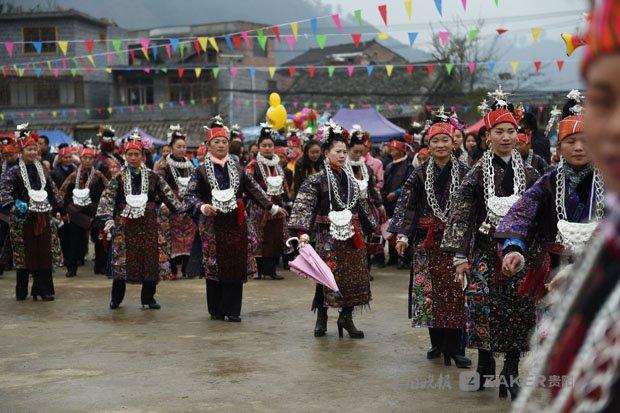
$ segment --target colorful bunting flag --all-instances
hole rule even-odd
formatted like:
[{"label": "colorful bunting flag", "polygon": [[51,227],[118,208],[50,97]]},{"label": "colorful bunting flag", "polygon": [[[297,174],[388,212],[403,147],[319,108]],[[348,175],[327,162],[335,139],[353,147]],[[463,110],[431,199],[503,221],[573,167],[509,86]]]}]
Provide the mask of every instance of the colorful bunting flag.
[{"label": "colorful bunting flag", "polygon": [[441,17],[442,15],[442,0],[434,0],[435,5],[437,10]]},{"label": "colorful bunting flag", "polygon": [[202,72],[202,69],[200,68],[195,68],[194,70],[196,78],[199,78]]},{"label": "colorful bunting flag", "polygon": [[232,67],[231,66],[230,71],[232,77],[236,77],[238,73],[238,68],[236,67]]},{"label": "colorful bunting flag", "polygon": [[377,35],[378,40],[384,41],[388,39],[389,38],[389,34],[386,32],[379,32]]},{"label": "colorful bunting flag", "polygon": [[467,9],[467,0],[461,0],[462,5],[465,12]]},{"label": "colorful bunting flag", "polygon": [[10,57],[14,56],[13,55],[14,47],[14,43],[12,42],[5,42],[5,47]]},{"label": "colorful bunting flag", "polygon": [[232,41],[231,36],[227,35],[224,37],[228,49],[232,51],[234,48]]},{"label": "colorful bunting flag", "polygon": [[540,60],[536,60],[535,62],[534,60],[534,64],[536,72],[539,72],[540,71],[542,62]]},{"label": "colorful bunting flag", "polygon": [[219,74],[220,70],[220,68],[219,67],[215,67],[213,68],[212,69],[212,73],[214,78],[217,78]]},{"label": "colorful bunting flag", "polygon": [[564,65],[564,60],[557,60],[556,63],[559,71],[562,71],[562,69]]},{"label": "colorful bunting flag", "polygon": [[361,34],[359,33],[352,33],[351,35],[353,40],[354,46],[357,48],[359,46],[361,38]]},{"label": "colorful bunting flag", "polygon": [[517,74],[516,73],[519,65],[519,62],[517,61],[511,61],[511,66],[513,73]]},{"label": "colorful bunting flag", "polygon": [[391,64],[387,64],[389,65],[385,65],[386,72],[388,77],[392,77],[391,76],[394,66]]},{"label": "colorful bunting flag", "polygon": [[310,20],[310,24],[313,35],[316,36],[317,34],[318,26],[318,22],[317,18],[313,18],[311,19]]},{"label": "colorful bunting flag", "polygon": [[310,66],[308,69],[308,70],[310,77],[314,77],[315,73],[315,68],[314,66]]},{"label": "colorful bunting flag", "polygon": [[291,26],[291,30],[296,40],[298,36],[298,22],[293,22],[289,25]]},{"label": "colorful bunting flag", "polygon": [[245,43],[247,51],[251,49],[251,41],[249,37],[247,32],[245,31],[241,33],[241,35]]},{"label": "colorful bunting flag", "polygon": [[347,65],[347,70],[349,77],[351,77],[354,71],[354,66],[350,65],[348,67]]},{"label": "colorful bunting flag", "polygon": [[452,72],[453,71],[454,65],[453,63],[446,63],[445,66],[446,70],[449,76]]},{"label": "colorful bunting flag", "polygon": [[367,68],[367,75],[369,76],[373,73],[374,69],[374,66],[372,65],[368,65]]},{"label": "colorful bunting flag", "polygon": [[413,75],[414,65],[412,64],[407,64],[406,66],[406,70],[409,76]]},{"label": "colorful bunting flag", "polygon": [[497,35],[501,35],[507,32],[508,30],[504,28],[500,27],[501,28],[496,29],[496,32],[499,34]]},{"label": "colorful bunting flag", "polygon": [[267,38],[268,37],[264,34],[263,29],[257,29],[257,31],[258,41],[260,46],[263,51],[266,50]]},{"label": "colorful bunting flag", "polygon": [[183,68],[179,68],[178,67],[177,72],[179,78],[183,77],[183,76],[185,69]]},{"label": "colorful bunting flag", "polygon": [[271,27],[271,29],[272,32],[275,36],[278,42],[281,42],[281,37],[280,30],[279,26],[275,26]]},{"label": "colorful bunting flag", "polygon": [[34,48],[37,54],[40,54],[42,50],[42,42],[40,41],[34,41],[36,42],[32,42]]},{"label": "colorful bunting flag", "polygon": [[431,74],[433,73],[435,65],[431,63],[429,64],[427,64],[426,67],[428,73]]},{"label": "colorful bunting flag", "polygon": [[94,41],[91,39],[86,39],[84,42],[85,47],[88,54],[92,54],[93,53],[94,45]]},{"label": "colorful bunting flag", "polygon": [[477,64],[474,62],[469,62],[468,65],[468,70],[471,75],[473,75],[476,70]]},{"label": "colorful bunting flag", "polygon": [[385,25],[387,26],[387,5],[383,4],[384,5],[379,5],[378,8],[380,15]]},{"label": "colorful bunting flag", "polygon": [[317,34],[316,36],[316,40],[318,45],[320,49],[323,49],[325,47],[326,39],[327,38],[325,34]]},{"label": "colorful bunting flag", "polygon": [[534,42],[538,42],[540,38],[542,32],[542,28],[538,27],[535,27],[531,29],[531,31],[532,37]]},{"label": "colorful bunting flag", "polygon": [[446,31],[439,31],[438,35],[440,42],[444,45],[446,45],[448,41],[450,34],[450,32]]},{"label": "colorful bunting flag", "polygon": [[339,15],[337,12],[336,14],[332,14],[332,19],[336,27],[339,32],[342,32],[342,27]]},{"label": "colorful bunting flag", "polygon": [[409,32],[408,34],[410,45],[410,46],[414,46],[413,45],[418,35],[418,32]]},{"label": "colorful bunting flag", "polygon": [[404,4],[405,10],[409,20],[413,19],[412,18],[412,0],[404,0]]},{"label": "colorful bunting flag", "polygon": [[468,40],[471,41],[475,40],[478,36],[480,31],[478,28],[475,28],[468,31]]},{"label": "colorful bunting flag", "polygon": [[241,40],[240,36],[236,35],[231,37],[233,38],[232,39],[233,43],[237,49],[241,49]]},{"label": "colorful bunting flag", "polygon": [[273,78],[276,72],[276,67],[274,67],[272,66],[268,68],[269,74],[270,74],[270,78]]},{"label": "colorful bunting flag", "polygon": [[208,43],[207,37],[203,36],[199,37],[197,37],[197,40],[201,51],[206,52],[207,48],[207,41]]},{"label": "colorful bunting flag", "polygon": [[335,69],[335,67],[333,66],[328,66],[328,74],[330,78],[333,76]]},{"label": "colorful bunting flag", "polygon": [[494,73],[494,70],[496,63],[494,62],[488,62],[487,65],[487,70],[492,73],[493,71]]},{"label": "colorful bunting flag", "polygon": [[355,10],[354,13],[355,19],[359,26],[362,26],[363,22],[362,19],[361,10]]},{"label": "colorful bunting flag", "polygon": [[285,35],[285,39],[288,46],[289,50],[293,50],[295,46],[295,37],[292,35]]}]

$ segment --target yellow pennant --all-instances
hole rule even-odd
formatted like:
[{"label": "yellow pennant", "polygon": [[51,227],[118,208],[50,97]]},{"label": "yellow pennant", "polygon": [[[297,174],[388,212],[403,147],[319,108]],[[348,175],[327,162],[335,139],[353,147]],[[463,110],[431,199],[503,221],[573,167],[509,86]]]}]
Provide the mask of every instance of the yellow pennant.
[{"label": "yellow pennant", "polygon": [[216,41],[215,37],[209,37],[208,39],[209,43],[213,48],[215,51],[219,53],[219,48]]},{"label": "yellow pennant", "polygon": [[201,49],[203,52],[206,51],[207,47],[207,41],[208,41],[207,37],[197,37],[197,39],[200,45]]},{"label": "yellow pennant", "polygon": [[511,64],[511,66],[513,73],[516,73],[519,65],[519,62],[517,61],[512,61]]},{"label": "yellow pennant", "polygon": [[52,111],[52,116],[55,117],[57,116],[57,111]]},{"label": "yellow pennant", "polygon": [[291,29],[295,39],[297,39],[298,35],[298,22],[292,22],[291,25]]},{"label": "yellow pennant", "polygon": [[18,71],[18,75],[19,77],[23,77],[25,70],[24,68],[19,68]]},{"label": "yellow pennant", "polygon": [[202,70],[201,68],[194,68],[195,72],[196,78],[199,78],[201,74]]},{"label": "yellow pennant", "polygon": [[275,74],[276,70],[276,67],[272,67],[274,66],[270,67],[269,66],[268,70],[271,78],[273,78]]},{"label": "yellow pennant", "polygon": [[389,34],[385,32],[379,32],[377,36],[379,40],[387,40],[389,38]]},{"label": "yellow pennant", "polygon": [[51,72],[52,70],[52,66],[51,61],[48,60],[47,63],[48,68]]},{"label": "yellow pennant", "polygon": [[0,113],[0,119],[3,120],[4,120],[5,116],[4,118],[4,113]]},{"label": "yellow pennant", "polygon": [[113,109],[112,107],[108,107],[107,110],[108,113],[111,114],[112,114]]},{"label": "yellow pennant", "polygon": [[350,109],[354,109],[355,108],[355,104],[351,103],[352,104],[349,104]]},{"label": "yellow pennant", "polygon": [[215,96],[214,95],[211,99],[213,103],[216,103],[217,101],[217,97]]},{"label": "yellow pennant", "polygon": [[540,38],[542,32],[542,28],[538,27],[534,27],[536,28],[532,28],[531,31],[532,37],[534,42],[538,42]]},{"label": "yellow pennant", "polygon": [[385,65],[386,73],[387,71],[387,76],[390,77],[392,73],[394,66],[391,64],[387,64],[389,65]]},{"label": "yellow pennant", "polygon": [[161,102],[157,105],[159,106],[160,110],[163,110],[164,106],[164,104],[165,103]]},{"label": "yellow pennant", "polygon": [[57,42],[60,49],[64,56],[68,55],[67,54],[68,46],[68,41],[59,41]]},{"label": "yellow pennant", "polygon": [[412,16],[412,0],[404,0],[404,6],[409,20],[411,20]]},{"label": "yellow pennant", "polygon": [[90,63],[94,66],[96,66],[94,59],[92,55],[87,55],[87,57]]},{"label": "yellow pennant", "polygon": [[109,67],[107,67],[104,69],[106,73],[110,74],[112,73],[112,69]]}]

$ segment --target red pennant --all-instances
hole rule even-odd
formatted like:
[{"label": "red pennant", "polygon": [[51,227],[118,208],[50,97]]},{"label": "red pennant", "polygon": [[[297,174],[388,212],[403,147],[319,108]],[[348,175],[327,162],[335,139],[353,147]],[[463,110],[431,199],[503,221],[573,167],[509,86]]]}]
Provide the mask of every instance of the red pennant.
[{"label": "red pennant", "polygon": [[559,71],[561,71],[564,65],[564,60],[557,60],[556,63]]},{"label": "red pennant", "polygon": [[508,30],[504,28],[499,28],[495,31],[497,31],[498,35],[501,35],[507,32]]},{"label": "red pennant", "polygon": [[172,57],[172,53],[171,46],[170,44],[165,44],[164,47],[165,47],[165,51],[169,59]]},{"label": "red pennant", "polygon": [[151,104],[147,104],[146,107],[148,111],[152,111],[153,109],[153,105]]},{"label": "red pennant", "polygon": [[199,55],[202,53],[202,50],[199,42],[198,39],[194,39],[193,41],[193,45],[196,51],[196,54]]},{"label": "red pennant", "polygon": [[92,73],[94,69],[92,67],[88,66],[87,66],[83,69],[87,72],[85,73]]},{"label": "red pennant", "polygon": [[385,25],[387,26],[387,5],[381,5],[377,7],[379,11],[382,19],[383,20]]},{"label": "red pennant", "polygon": [[541,68],[541,62],[540,60],[536,60],[535,62],[534,60],[534,65],[537,73],[538,72],[539,72]]},{"label": "red pennant", "polygon": [[315,73],[315,68],[314,66],[310,66],[308,69],[310,77],[314,77]]},{"label": "red pennant", "polygon": [[86,39],[84,42],[86,50],[87,50],[88,54],[92,54],[93,52],[94,44],[94,40],[90,39]]},{"label": "red pennant", "polygon": [[289,67],[288,69],[290,77],[294,77],[296,70],[296,68],[294,67]]},{"label": "red pennant", "polygon": [[180,78],[183,77],[184,71],[186,69],[182,68],[178,68],[177,70],[179,79]]},{"label": "red pennant", "polygon": [[275,35],[278,42],[281,42],[281,39],[280,30],[278,26],[273,26],[271,29],[274,34]]},{"label": "red pennant", "polygon": [[406,70],[407,72],[410,76],[413,75],[414,65],[410,64],[407,64],[406,66]]},{"label": "red pennant", "polygon": [[435,66],[434,64],[428,64],[427,63],[426,68],[429,74],[432,74],[433,71]]},{"label": "red pennant", "polygon": [[241,49],[241,37],[237,35],[233,36],[232,35],[232,40],[234,45],[237,49]]},{"label": "red pennant", "polygon": [[130,49],[129,51],[131,63],[133,63],[135,60],[135,51],[134,49]]},{"label": "red pennant", "polygon": [[355,47],[358,47],[360,43],[361,38],[361,34],[359,33],[355,33],[351,34]]}]

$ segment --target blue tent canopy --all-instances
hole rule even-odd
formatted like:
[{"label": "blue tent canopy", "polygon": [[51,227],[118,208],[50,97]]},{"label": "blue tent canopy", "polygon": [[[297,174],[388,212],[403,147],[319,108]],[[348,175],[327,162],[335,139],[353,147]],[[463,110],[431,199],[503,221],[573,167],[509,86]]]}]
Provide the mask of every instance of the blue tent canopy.
[{"label": "blue tent canopy", "polygon": [[355,124],[360,125],[362,129],[366,131],[370,134],[371,138],[374,143],[385,142],[395,138],[404,138],[405,130],[397,126],[389,121],[373,108],[361,109],[349,109],[341,108],[332,118],[335,122],[349,130]]},{"label": "blue tent canopy", "polygon": [[38,136],[44,135],[48,137],[50,146],[57,147],[63,143],[70,145],[74,143],[74,141],[71,137],[61,130],[37,130]]},{"label": "blue tent canopy", "polygon": [[123,140],[128,138],[131,135],[132,131],[137,130],[141,137],[146,141],[151,143],[156,147],[160,147],[166,145],[167,143],[166,141],[159,139],[149,134],[142,129],[138,127],[135,127],[125,134],[122,137]]}]

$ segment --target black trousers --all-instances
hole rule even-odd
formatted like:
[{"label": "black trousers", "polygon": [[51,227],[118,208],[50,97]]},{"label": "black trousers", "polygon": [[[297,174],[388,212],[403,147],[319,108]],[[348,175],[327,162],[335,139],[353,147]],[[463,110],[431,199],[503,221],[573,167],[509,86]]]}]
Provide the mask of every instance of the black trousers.
[{"label": "black trousers", "polygon": [[440,328],[428,328],[432,347],[438,347],[445,354],[461,354],[461,344],[463,331],[462,329]]},{"label": "black trousers", "polygon": [[[33,281],[31,289],[31,296],[39,296],[54,295],[55,293],[52,274],[52,269],[47,269],[45,270],[36,270],[32,272],[33,277]],[[31,272],[25,269],[18,269],[16,272],[16,298],[23,299],[27,297],[28,293],[29,276]]]},{"label": "black trousers", "polygon": [[[154,296],[156,292],[157,283],[153,281],[142,281],[141,300],[141,304],[146,305],[151,304],[155,302]],[[124,280],[120,280],[114,279],[112,285],[111,300],[119,304],[123,301],[125,295],[126,289],[126,283]]]},{"label": "black trousers", "polygon": [[90,234],[91,240],[94,244],[95,252],[94,269],[100,272],[105,272],[107,264],[107,254],[102,242],[99,238],[99,227],[93,226],[90,230]]},{"label": "black trousers", "polygon": [[178,267],[181,266],[181,273],[183,277],[185,277],[187,273],[187,267],[189,260],[189,255],[183,255],[181,256],[177,256],[173,258],[170,259],[171,268],[171,272],[175,275],[178,273]]},{"label": "black trousers", "polygon": [[256,260],[258,272],[259,275],[274,276],[276,275],[276,269],[279,261],[279,257],[256,257]]},{"label": "black trousers", "polygon": [[59,235],[61,243],[61,247],[66,267],[70,270],[75,270],[78,265],[78,261],[84,260],[85,252],[85,244],[87,249],[88,237],[87,230],[73,223],[69,222],[59,229]]},{"label": "black trousers", "polygon": [[242,302],[243,284],[242,282],[229,283],[222,283],[212,280],[206,279],[206,294],[208,311],[210,315],[225,316],[239,316],[241,311]]}]

